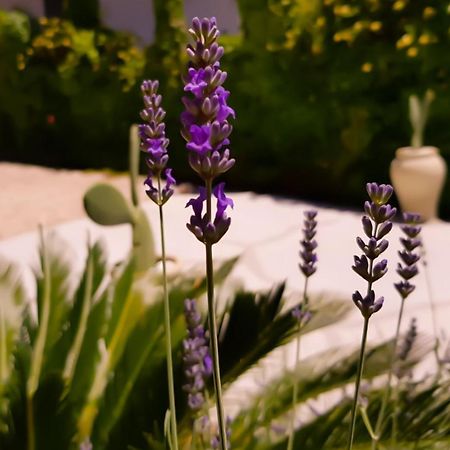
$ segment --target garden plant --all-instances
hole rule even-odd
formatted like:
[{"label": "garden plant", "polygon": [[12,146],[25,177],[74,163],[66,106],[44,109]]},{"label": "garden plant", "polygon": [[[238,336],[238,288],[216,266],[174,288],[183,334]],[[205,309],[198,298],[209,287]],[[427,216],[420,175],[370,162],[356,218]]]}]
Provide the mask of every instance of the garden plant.
[{"label": "garden plant", "polygon": [[[299,275],[304,277],[304,287],[293,306],[287,304],[288,287],[282,281],[267,292],[250,292],[240,288],[223,300],[219,288],[227,283],[238,258],[214,262],[213,248],[221,242],[233,221],[226,213],[235,205],[218,178],[240,162],[231,157],[231,119],[238,123],[241,117],[228,105],[227,74],[222,68],[223,51],[215,18],[194,18],[189,32],[191,40],[186,49],[188,64],[183,76],[184,91],[180,130],[186,142],[185,158],[199,179],[198,194],[185,205],[193,210],[185,233],[192,233],[205,249],[205,264],[189,271],[166,269],[169,262],[165,249],[164,205],[176,193],[174,177],[167,161],[179,149],[169,144],[161,85],[155,80],[144,80],[141,85],[143,104],[138,136],[149,172],[145,182],[146,193],[158,209],[161,247],[156,249],[151,228],[136,195],[137,161],[135,145],[130,154],[131,203],[107,185],[95,186],[84,195],[85,210],[92,219],[103,225],[131,224],[134,243],[127,257],[116,265],[109,265],[105,245],[87,238],[85,265],[79,278],[62,237],[40,229],[39,266],[35,272],[36,290],[28,299],[17,267],[3,260],[0,266],[0,448],[6,450],[75,450],[172,449],[189,450],[234,449],[257,450],[382,449],[450,449],[450,376],[447,358],[437,352],[436,371],[418,378],[413,369],[434,349],[434,340],[420,333],[420,317],[402,334],[402,313],[414,300],[412,279],[418,272],[419,250],[421,246],[419,219],[414,213],[404,214],[398,261],[388,261],[381,256],[392,243],[389,238],[397,211],[388,203],[394,191],[390,185],[367,182],[362,227],[365,238],[355,238],[362,255],[354,257],[353,270],[368,284],[365,292],[355,291],[352,299],[334,299],[310,294],[308,284],[313,274],[319,284],[321,274],[315,248],[320,244],[320,212],[306,210],[300,244]],[[232,415],[227,411],[226,394],[235,381],[251,377],[254,367],[290,341],[297,347],[294,367],[278,367],[270,381]],[[331,348],[301,359],[300,349],[306,334],[341,322],[355,304],[363,317],[361,345],[351,349]],[[373,323],[386,300],[374,285],[396,262],[400,280],[395,286],[400,296],[397,325],[392,338],[375,346],[367,341],[369,323]],[[312,408],[312,400],[319,397],[331,399],[320,411]],[[309,409],[312,413],[300,424],[296,419],[298,409]]]}]

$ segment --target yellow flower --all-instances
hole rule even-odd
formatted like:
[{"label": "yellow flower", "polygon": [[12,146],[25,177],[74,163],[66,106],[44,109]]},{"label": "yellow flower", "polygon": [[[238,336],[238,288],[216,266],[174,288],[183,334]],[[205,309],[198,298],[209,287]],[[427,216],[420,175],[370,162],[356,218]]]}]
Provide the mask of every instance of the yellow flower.
[{"label": "yellow flower", "polygon": [[359,32],[363,30],[364,28],[364,22],[360,21],[358,21],[354,23],[353,27],[355,31]]},{"label": "yellow flower", "polygon": [[396,11],[400,11],[404,9],[406,5],[406,1],[402,0],[398,0],[394,3],[393,8],[393,10]]},{"label": "yellow flower", "polygon": [[371,31],[376,32],[380,31],[382,27],[382,23],[379,21],[375,21],[371,23],[369,27]]},{"label": "yellow flower", "polygon": [[399,50],[400,49],[410,46],[413,43],[414,39],[412,35],[408,34],[405,34],[397,41],[396,46]]},{"label": "yellow flower", "polygon": [[417,47],[412,47],[408,49],[407,54],[409,57],[413,58],[417,56],[418,55],[418,51]]},{"label": "yellow flower", "polygon": [[435,16],[436,15],[436,11],[435,8],[428,6],[429,7],[425,7],[423,11],[423,18],[425,19],[429,19]]},{"label": "yellow flower", "polygon": [[49,20],[45,17],[41,17],[40,19],[39,17],[39,23],[42,27],[43,26],[47,25],[48,21]]},{"label": "yellow flower", "polygon": [[418,40],[419,44],[423,45],[427,45],[432,44],[437,42],[437,37],[434,35],[426,33],[423,33],[419,38]]},{"label": "yellow flower", "polygon": [[373,68],[373,64],[369,62],[365,62],[361,67],[361,71],[365,73],[369,73],[372,72]]},{"label": "yellow flower", "polygon": [[350,43],[353,42],[354,38],[354,34],[348,31],[349,30],[344,30],[334,34],[333,39],[336,43],[337,42],[345,41]]},{"label": "yellow flower", "polygon": [[352,17],[358,13],[359,9],[356,7],[352,7],[349,5],[336,5],[334,8],[334,14],[339,17],[343,17],[347,18]]},{"label": "yellow flower", "polygon": [[324,16],[319,16],[316,21],[316,26],[321,28],[325,26],[326,24],[326,20]]}]

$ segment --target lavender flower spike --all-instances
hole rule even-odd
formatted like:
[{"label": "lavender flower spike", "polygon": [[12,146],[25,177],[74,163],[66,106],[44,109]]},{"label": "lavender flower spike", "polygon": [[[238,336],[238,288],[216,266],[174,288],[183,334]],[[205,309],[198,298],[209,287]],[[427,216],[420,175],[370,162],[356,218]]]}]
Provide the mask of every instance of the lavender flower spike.
[{"label": "lavender flower spike", "polygon": [[381,309],[383,302],[383,297],[376,299],[375,294],[372,288],[373,283],[383,277],[387,271],[387,260],[375,261],[387,248],[389,244],[384,237],[389,233],[392,228],[392,222],[390,221],[396,213],[396,209],[387,204],[393,192],[391,185],[379,185],[375,183],[367,183],[367,191],[371,201],[366,201],[364,206],[366,214],[362,218],[363,230],[369,241],[364,241],[361,237],[357,237],[356,241],[363,254],[360,256],[354,256],[354,264],[352,268],[355,272],[368,282],[368,289],[365,297],[357,290],[353,295],[353,301],[366,319]]},{"label": "lavender flower spike", "polygon": [[389,244],[385,237],[392,228],[391,219],[396,215],[396,209],[387,204],[393,192],[393,186],[374,183],[368,183],[366,187],[370,200],[365,202],[364,208],[366,213],[362,218],[363,230],[369,241],[364,240],[360,237],[356,237],[357,244],[363,253],[361,256],[354,256],[355,264],[351,267],[357,274],[367,281],[367,293],[363,296],[358,290],[353,294],[352,299],[364,318],[364,325],[362,335],[355,386],[355,390],[352,408],[347,450],[352,450],[355,431],[356,417],[359,395],[359,391],[364,367],[365,351],[370,317],[382,308],[384,297],[377,298],[373,289],[373,283],[383,277],[387,271],[387,259],[376,262],[377,258],[386,250]]},{"label": "lavender flower spike", "polygon": [[316,234],[317,220],[316,222],[317,211],[311,210],[304,213],[305,218],[303,231],[304,239],[300,242],[302,249],[300,252],[300,256],[303,261],[299,265],[301,271],[307,278],[314,274],[317,269],[316,265],[317,261],[317,257],[315,250],[317,247],[317,243],[314,238]]},{"label": "lavender flower spike", "polygon": [[410,281],[418,272],[417,263],[421,256],[413,251],[421,245],[420,235],[421,227],[417,225],[420,221],[420,214],[404,213],[403,218],[404,224],[400,227],[405,235],[406,236],[400,239],[400,240],[404,249],[398,252],[401,259],[401,263],[398,263],[397,273],[401,276],[402,280],[394,285],[403,299],[405,299],[414,291],[415,287]]},{"label": "lavender flower spike", "polygon": [[204,393],[205,389],[206,381],[212,374],[212,359],[209,351],[207,335],[202,324],[202,317],[198,311],[195,300],[190,299],[186,299],[184,304],[185,316],[187,326],[188,334],[187,338],[183,341],[183,354],[184,370],[187,381],[183,388],[188,394],[188,406],[193,411],[199,411],[203,406],[205,402],[205,397]]},{"label": "lavender flower spike", "polygon": [[191,95],[182,98],[186,111],[181,115],[182,127],[182,134],[186,141],[189,154],[189,162],[192,168],[205,180],[212,180],[219,175],[229,170],[236,161],[230,157],[229,138],[232,128],[228,121],[228,117],[235,117],[234,110],[226,104],[230,93],[222,86],[228,74],[220,69],[220,59],[224,52],[224,48],[217,43],[219,33],[215,18],[209,18],[200,19],[196,17],[192,22],[192,26],[189,31],[194,42],[187,47],[187,53],[190,61],[188,71],[184,77],[185,91]]},{"label": "lavender flower spike", "polygon": [[[141,84],[141,89],[145,108],[140,112],[141,119],[146,123],[139,125],[139,134],[141,142],[141,150],[146,154],[145,159],[149,169],[148,176],[144,183],[147,187],[146,192],[151,200],[160,206],[166,203],[173,194],[176,182],[172,175],[172,169],[166,168],[168,157],[167,149],[169,142],[165,135],[165,125],[163,121],[165,117],[166,113],[160,106],[162,98],[157,92],[159,84],[157,80],[153,81],[147,80]],[[161,188],[161,177],[163,173],[166,179],[165,187]]]}]

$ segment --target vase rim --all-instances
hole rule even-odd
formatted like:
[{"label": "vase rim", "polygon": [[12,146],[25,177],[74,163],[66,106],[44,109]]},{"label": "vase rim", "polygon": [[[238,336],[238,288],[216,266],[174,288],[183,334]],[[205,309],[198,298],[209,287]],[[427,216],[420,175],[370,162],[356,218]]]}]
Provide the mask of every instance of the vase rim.
[{"label": "vase rim", "polygon": [[405,159],[425,157],[427,156],[439,154],[439,148],[432,146],[426,146],[418,147],[407,146],[396,149],[396,157],[400,159]]}]

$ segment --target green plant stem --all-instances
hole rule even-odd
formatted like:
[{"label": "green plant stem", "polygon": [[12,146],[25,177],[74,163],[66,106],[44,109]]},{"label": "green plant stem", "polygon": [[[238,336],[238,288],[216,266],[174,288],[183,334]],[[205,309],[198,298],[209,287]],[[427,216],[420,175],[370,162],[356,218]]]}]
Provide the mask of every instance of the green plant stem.
[{"label": "green plant stem", "polygon": [[363,370],[365,355],[365,350],[367,339],[369,321],[369,317],[364,317],[364,324],[361,342],[361,345],[356,378],[355,387],[355,391],[352,409],[348,443],[347,450],[351,450],[353,448],[354,432],[355,432],[356,416],[360,386]]},{"label": "green plant stem", "polygon": [[393,397],[394,399],[394,403],[393,420],[392,427],[391,444],[392,448],[395,448],[397,443],[398,429],[398,425],[399,403],[399,380],[397,380],[397,383],[394,388],[394,393]]},{"label": "green plant stem", "polygon": [[[173,450],[178,450],[177,423],[176,414],[173,370],[172,349],[171,328],[170,309],[167,282],[166,257],[165,245],[164,222],[163,207],[160,203],[159,208],[161,243],[163,278],[164,311],[165,340],[166,344],[166,359],[169,400],[171,425],[170,430],[171,429]],[[161,194],[161,180],[158,175],[158,190]]]},{"label": "green plant stem", "polygon": [[375,435],[376,439],[372,438],[372,450],[377,450],[379,441],[381,438],[382,428],[387,406],[390,396],[392,379],[396,357],[396,354],[402,319],[403,315],[405,299],[402,298],[396,327],[396,331],[391,351],[387,384],[384,393],[381,406],[377,420],[375,428]]},{"label": "green plant stem", "polygon": [[[295,429],[295,416],[296,418],[295,409],[297,404],[298,396],[298,376],[300,361],[300,355],[301,333],[301,318],[298,322],[297,336],[296,345],[296,355],[294,371],[293,376],[293,387],[292,406],[292,410],[290,426],[290,432],[287,446],[287,450],[291,450],[293,449]],[[305,277],[304,289],[303,294],[303,306],[305,306],[305,312],[307,305],[307,290],[309,277]]]},{"label": "green plant stem", "polygon": [[[216,402],[220,441],[220,446],[221,450],[228,450],[227,442],[226,425],[223,406],[221,382],[218,345],[217,328],[215,307],[214,294],[214,273],[213,268],[212,243],[205,243],[206,255],[206,269],[207,287],[208,309],[208,317],[210,333],[210,342],[213,361],[213,378],[216,397]],[[207,221],[211,223],[212,215],[212,207],[211,203],[212,189],[212,181],[207,179],[206,184],[207,216]]]}]

